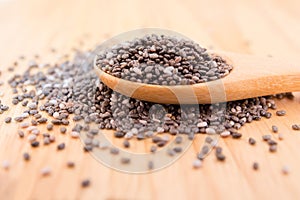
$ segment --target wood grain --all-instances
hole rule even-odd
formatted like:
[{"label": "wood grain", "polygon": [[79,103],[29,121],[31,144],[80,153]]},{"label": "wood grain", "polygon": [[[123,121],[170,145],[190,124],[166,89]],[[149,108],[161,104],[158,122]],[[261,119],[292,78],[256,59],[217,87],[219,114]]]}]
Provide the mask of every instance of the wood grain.
[{"label": "wood grain", "polygon": [[[21,106],[13,107],[6,113],[0,116],[0,161],[9,160],[12,167],[7,171],[0,169],[0,199],[284,199],[300,199],[300,155],[299,150],[300,134],[291,130],[292,123],[299,123],[300,95],[296,94],[296,99],[278,101],[278,108],[287,110],[287,115],[283,117],[275,116],[271,119],[252,123],[242,128],[243,137],[239,140],[221,139],[220,144],[224,149],[224,154],[228,156],[225,163],[216,162],[213,154],[207,158],[202,169],[192,170],[192,162],[203,141],[203,136],[198,136],[191,147],[179,160],[169,167],[152,174],[138,175],[124,174],[105,167],[88,154],[83,153],[80,141],[71,139],[66,135],[59,134],[57,129],[54,130],[58,141],[66,143],[67,147],[64,152],[56,152],[56,144],[45,148],[31,149],[30,145],[16,136],[17,123],[4,124],[3,119],[7,116],[15,116],[21,113]],[[264,56],[268,55],[289,60],[295,59],[300,54],[300,26],[299,1],[261,1],[257,0],[249,1],[230,0],[226,1],[167,0],[161,1],[130,0],[124,1],[113,0],[109,1],[51,0],[38,1],[32,0],[0,1],[0,50],[1,58],[0,62],[2,74],[1,80],[7,81],[10,76],[7,69],[19,55],[23,54],[30,59],[37,53],[41,55],[41,60],[54,60],[49,48],[55,47],[59,54],[69,52],[72,47],[90,48],[112,36],[126,31],[142,27],[160,27],[177,31],[197,41],[204,46],[220,50],[254,54]],[[261,141],[262,134],[270,134],[270,128],[274,123],[285,136],[284,141],[279,141],[278,152],[273,154],[268,152],[268,146]],[[0,86],[6,95],[0,98],[4,104],[10,104],[12,95],[8,85]],[[40,168],[50,165],[53,173],[48,177],[40,177]],[[85,178],[91,178],[91,187],[84,189],[80,188],[80,181]],[[32,160],[27,164],[22,159],[22,154],[25,150],[32,154]],[[72,171],[65,166],[67,160],[74,160],[77,165]],[[288,165],[292,172],[288,175],[282,175],[281,170],[283,165]],[[257,146],[248,146],[247,141],[250,136],[257,139]],[[260,162],[260,171],[254,172],[251,167],[254,161]],[[25,69],[26,61],[18,66],[18,73]],[[133,144],[133,149],[140,149],[142,144]]]}]

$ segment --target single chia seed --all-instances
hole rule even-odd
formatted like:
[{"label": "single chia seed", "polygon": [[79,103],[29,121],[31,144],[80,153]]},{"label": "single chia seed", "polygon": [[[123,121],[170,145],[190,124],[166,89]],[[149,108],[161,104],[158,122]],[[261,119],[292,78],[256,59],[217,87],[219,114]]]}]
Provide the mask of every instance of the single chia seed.
[{"label": "single chia seed", "polygon": [[113,155],[115,155],[119,154],[119,149],[114,147],[113,147],[110,149],[110,153]]},{"label": "single chia seed", "polygon": [[17,132],[20,138],[23,138],[25,135],[23,131],[22,130],[18,130]]},{"label": "single chia seed", "polygon": [[250,137],[248,141],[250,145],[255,145],[256,144],[256,140]]},{"label": "single chia seed", "polygon": [[243,134],[234,132],[233,134],[232,132],[232,138],[237,139],[241,138],[243,136],[241,135]]},{"label": "single chia seed", "polygon": [[300,124],[293,124],[292,127],[293,130],[299,131],[300,129]]},{"label": "single chia seed", "polygon": [[286,115],[286,111],[284,110],[280,110],[276,112],[277,117],[278,116],[282,116]]},{"label": "single chia seed", "polygon": [[272,129],[273,133],[277,133],[278,131],[278,127],[274,125],[273,124]]},{"label": "single chia seed", "polygon": [[5,123],[10,123],[12,120],[12,118],[10,117],[6,117],[5,119]]},{"label": "single chia seed", "polygon": [[53,128],[53,124],[47,124],[47,126],[46,127],[48,131],[51,131]]},{"label": "single chia seed", "polygon": [[192,163],[194,169],[198,169],[198,168],[202,167],[202,161],[198,159],[197,159],[193,161],[193,165]]},{"label": "single chia seed", "polygon": [[42,176],[49,176],[50,175],[52,170],[51,169],[50,167],[45,167],[43,168],[42,168],[40,172]]},{"label": "single chia seed", "polygon": [[89,179],[86,179],[81,182],[81,186],[84,188],[89,187],[91,183]]},{"label": "single chia seed", "polygon": [[121,159],[121,163],[124,164],[129,164],[131,160],[129,159],[131,158],[123,157]]},{"label": "single chia seed", "polygon": [[60,130],[61,133],[64,134],[66,133],[67,129],[65,127],[61,127]]},{"label": "single chia seed", "polygon": [[26,161],[29,161],[30,160],[30,156],[29,153],[25,152],[23,155],[23,159]]},{"label": "single chia seed", "polygon": [[252,167],[255,171],[259,169],[259,164],[256,162],[254,162],[252,166]]},{"label": "single chia seed", "polygon": [[68,161],[67,163],[67,167],[70,168],[74,168],[75,167],[75,163],[72,161]]},{"label": "single chia seed", "polygon": [[61,143],[57,146],[57,150],[61,150],[65,149],[65,143]]},{"label": "single chia seed", "polygon": [[262,138],[265,142],[266,141],[270,140],[272,136],[270,135],[263,135]]},{"label": "single chia seed", "polygon": [[39,147],[39,142],[37,141],[33,141],[32,143],[31,141],[31,146],[35,148],[35,147]]},{"label": "single chia seed", "polygon": [[277,150],[277,145],[270,145],[269,147],[269,151],[272,152],[276,152]]},{"label": "single chia seed", "polygon": [[126,148],[129,148],[130,146],[130,142],[128,140],[124,140],[123,142],[123,146]]}]

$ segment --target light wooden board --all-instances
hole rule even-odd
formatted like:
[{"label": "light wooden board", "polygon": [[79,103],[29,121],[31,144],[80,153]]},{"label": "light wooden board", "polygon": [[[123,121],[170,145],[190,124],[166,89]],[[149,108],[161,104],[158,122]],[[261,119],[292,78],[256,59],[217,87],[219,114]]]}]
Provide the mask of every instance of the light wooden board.
[{"label": "light wooden board", "polygon": [[[192,170],[192,163],[204,137],[197,137],[190,149],[179,160],[169,167],[152,174],[140,175],[133,175],[117,172],[100,164],[88,154],[83,153],[80,141],[71,139],[67,136],[60,135],[56,128],[57,141],[66,142],[67,146],[66,150],[56,153],[56,144],[46,148],[31,149],[30,145],[16,136],[17,125],[13,123],[9,125],[3,123],[4,116],[15,116],[21,112],[21,107],[13,108],[6,113],[0,116],[0,161],[9,160],[12,167],[7,171],[0,169],[0,199],[284,199],[300,199],[300,155],[299,151],[300,133],[291,130],[291,124],[300,122],[300,97],[298,93],[293,101],[285,100],[278,102],[278,108],[287,110],[287,115],[257,122],[246,126],[241,130],[243,136],[241,140],[225,139],[219,140],[227,159],[224,163],[217,162],[213,154],[207,158],[202,169]],[[9,77],[7,69],[20,54],[30,57],[37,53],[46,61],[52,47],[58,48],[58,53],[67,52],[73,47],[78,47],[81,40],[85,41],[84,48],[92,47],[96,44],[114,35],[130,30],[143,27],[154,27],[167,28],[181,33],[197,41],[204,46],[222,50],[261,55],[270,55],[287,59],[296,59],[300,52],[300,24],[299,1],[261,1],[257,0],[249,1],[215,1],[170,0],[158,1],[132,0],[92,1],[68,0],[64,1],[4,0],[0,2],[0,68],[3,72],[0,78],[6,82]],[[269,154],[267,145],[261,141],[261,135],[271,133],[270,129],[273,124],[277,125],[286,138],[279,142],[278,153]],[[8,105],[11,101],[11,92],[8,85],[0,86],[0,91],[5,91],[5,97],[0,99]],[[51,166],[53,175],[41,178],[40,169],[45,166]],[[91,187],[84,189],[80,188],[80,181],[85,178],[91,178]],[[28,150],[32,155],[32,161],[25,163],[21,154]],[[74,170],[67,169],[65,165],[67,160],[74,160],[77,164]],[[287,177],[281,173],[282,165],[289,165],[291,172]],[[257,139],[257,145],[253,147],[246,143],[250,136]],[[254,172],[251,167],[254,161],[260,162],[260,171]],[[20,72],[25,66],[20,65]]]}]

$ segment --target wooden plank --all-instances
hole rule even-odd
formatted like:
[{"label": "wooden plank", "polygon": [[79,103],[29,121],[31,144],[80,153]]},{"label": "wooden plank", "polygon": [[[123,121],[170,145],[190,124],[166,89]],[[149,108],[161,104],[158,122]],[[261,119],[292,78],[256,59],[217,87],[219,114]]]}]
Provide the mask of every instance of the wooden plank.
[{"label": "wooden plank", "polygon": [[[7,171],[0,169],[0,199],[7,199],[201,199],[267,199],[296,199],[300,198],[300,187],[298,183],[300,176],[300,155],[298,151],[300,135],[291,129],[292,123],[299,123],[300,97],[299,92],[293,101],[285,100],[278,102],[278,108],[287,110],[287,116],[281,117],[274,116],[271,120],[264,120],[247,125],[242,130],[243,136],[241,140],[221,139],[220,143],[227,158],[225,163],[217,162],[212,154],[207,158],[202,169],[192,170],[192,163],[204,139],[203,135],[198,136],[189,150],[174,164],[155,173],[142,175],[125,174],[110,169],[102,165],[91,156],[83,152],[80,141],[71,139],[66,135],[59,134],[57,129],[54,130],[58,141],[66,141],[67,147],[65,151],[56,153],[56,145],[32,150],[27,142],[16,137],[16,123],[5,125],[3,119],[7,116],[15,116],[21,112],[21,106],[14,107],[7,113],[0,116],[0,161],[9,160],[12,167]],[[208,47],[212,46],[216,49],[280,57],[293,60],[300,53],[299,33],[300,15],[296,8],[300,8],[299,1],[233,1],[199,1],[193,0],[181,1],[177,0],[153,1],[134,0],[126,1],[111,1],[47,0],[43,1],[25,0],[23,1],[0,1],[0,51],[1,57],[0,68],[3,72],[1,80],[7,81],[9,77],[7,69],[19,55],[24,54],[30,59],[38,52],[45,61],[54,58],[49,49],[56,46],[59,54],[67,52],[73,47],[79,47],[81,39],[86,44],[81,48],[89,48],[111,36],[130,30],[142,27],[162,27],[177,31]],[[260,139],[263,134],[270,133],[270,127],[275,123],[286,138],[279,145],[278,153],[270,154],[267,147]],[[0,91],[5,91],[5,97],[0,99],[6,104],[10,104],[12,95],[8,85],[0,86]],[[48,164],[54,172],[48,177],[41,177],[39,170]],[[92,183],[90,188],[82,189],[79,182],[85,178],[91,178]],[[27,164],[21,159],[24,151],[29,151],[32,155],[32,160]],[[291,174],[284,176],[281,172],[281,167],[286,164],[291,168]],[[134,151],[150,145],[137,142],[131,146]],[[66,163],[70,159],[77,163],[76,167],[72,170],[66,168]],[[255,147],[248,145],[247,141],[250,136],[256,138],[258,142]],[[260,171],[254,172],[251,167],[254,161],[260,162]],[[26,61],[17,68],[21,71],[25,69]],[[121,142],[117,139],[113,139],[117,143]]]}]

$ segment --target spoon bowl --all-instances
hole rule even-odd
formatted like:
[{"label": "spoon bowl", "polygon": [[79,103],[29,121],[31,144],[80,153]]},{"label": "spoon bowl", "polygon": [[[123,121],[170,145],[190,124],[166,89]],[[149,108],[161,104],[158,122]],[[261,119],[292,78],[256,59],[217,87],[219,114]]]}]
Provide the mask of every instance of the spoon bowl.
[{"label": "spoon bowl", "polygon": [[129,81],[115,77],[107,73],[103,72],[100,68],[96,66],[96,59],[95,57],[94,67],[97,74],[103,83],[113,90],[129,97],[151,102],[167,104],[207,104],[231,101],[288,92],[300,91],[300,66],[293,63],[290,63],[270,57],[260,57],[220,51],[209,51],[209,54],[221,56],[227,63],[233,66],[233,70],[225,77],[217,80],[201,83],[189,85],[178,85],[174,86],[156,85]]}]

